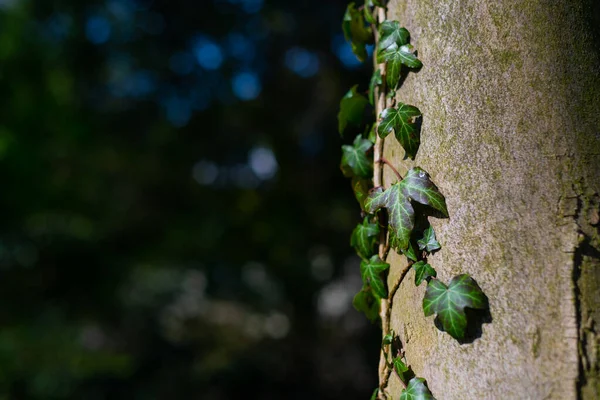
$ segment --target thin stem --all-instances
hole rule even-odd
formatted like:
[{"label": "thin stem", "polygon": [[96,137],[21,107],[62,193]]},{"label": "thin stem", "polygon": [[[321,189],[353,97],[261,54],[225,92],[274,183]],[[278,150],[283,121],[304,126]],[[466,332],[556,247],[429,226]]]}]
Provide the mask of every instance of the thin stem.
[{"label": "thin stem", "polygon": [[380,384],[380,391],[382,391],[381,387],[387,387],[391,373],[393,369],[388,365],[387,364],[384,378]]},{"label": "thin stem", "polygon": [[391,244],[387,243],[384,248],[382,260],[385,261],[386,261],[388,255],[390,250],[390,245]]},{"label": "thin stem", "polygon": [[382,156],[380,156],[378,160],[375,162],[379,163],[383,163],[390,167],[397,177],[399,181],[403,179],[399,172],[398,171],[389,160],[388,160]]},{"label": "thin stem", "polygon": [[400,382],[401,382],[405,389],[407,388],[407,385],[402,378],[395,369],[392,370],[396,373],[395,374],[398,378]]},{"label": "thin stem", "polygon": [[[379,380],[379,400],[386,400],[386,393],[385,391],[389,377],[387,370],[387,361],[385,355],[387,350],[385,346],[381,349],[380,356],[380,361],[378,370]],[[374,56],[374,68],[382,70],[383,82],[375,91],[376,104],[375,110],[376,116],[385,109],[386,103],[385,92],[385,63],[379,65]],[[382,324],[382,338],[389,333],[388,308],[388,299],[381,299],[380,316]],[[383,169],[380,162],[375,162],[374,167],[373,181],[375,188],[383,185]],[[382,229],[380,234],[379,247],[379,256],[384,261],[387,256],[386,245],[387,229]],[[380,160],[383,156],[384,140],[377,134],[374,150],[374,160]],[[377,11],[377,18],[380,23],[386,20],[385,9],[378,6]],[[376,46],[379,40],[377,28],[373,28]]]},{"label": "thin stem", "polygon": [[[402,282],[410,270],[414,262],[410,261],[402,271],[400,275],[390,289],[388,299],[385,300],[387,302],[385,311],[383,305],[384,299],[382,301],[381,314],[385,313],[385,315],[381,315],[382,323],[382,328],[385,337],[390,331],[390,323],[391,311],[393,303],[393,299]],[[387,387],[392,370],[394,370],[393,365],[390,365],[385,359],[385,365],[380,378],[380,392],[386,387]],[[400,380],[406,389],[406,385],[402,379]],[[382,350],[382,357],[385,357],[385,351]],[[380,367],[381,365],[381,359],[380,361]]]}]

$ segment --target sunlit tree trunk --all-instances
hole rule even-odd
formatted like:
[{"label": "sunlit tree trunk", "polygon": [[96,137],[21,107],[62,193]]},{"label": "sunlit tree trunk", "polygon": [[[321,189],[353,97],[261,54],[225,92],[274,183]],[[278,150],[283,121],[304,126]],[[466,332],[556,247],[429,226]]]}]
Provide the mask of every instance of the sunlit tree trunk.
[{"label": "sunlit tree trunk", "polygon": [[[396,99],[419,107],[423,114],[422,143],[415,161],[403,160],[404,152],[391,136],[385,140],[384,156],[401,167],[401,173],[416,165],[426,169],[446,197],[450,216],[449,220],[430,218],[443,248],[428,259],[445,283],[458,273],[469,273],[489,297],[491,322],[483,324],[481,336],[463,345],[433,326],[433,317],[425,318],[421,306],[426,285],[415,287],[411,271],[394,297],[390,324],[402,341],[408,362],[417,375],[426,379],[436,399],[600,399],[599,353],[600,311],[600,235],[599,231],[600,175],[600,66],[598,49],[598,7],[593,0],[391,0],[388,6],[387,19],[396,19],[411,32],[411,41],[424,65],[421,72],[409,74]],[[404,257],[391,253],[390,286],[405,264]],[[402,387],[393,375],[387,390],[397,399]],[[389,169],[384,169],[384,183],[388,185],[396,179]]]}]

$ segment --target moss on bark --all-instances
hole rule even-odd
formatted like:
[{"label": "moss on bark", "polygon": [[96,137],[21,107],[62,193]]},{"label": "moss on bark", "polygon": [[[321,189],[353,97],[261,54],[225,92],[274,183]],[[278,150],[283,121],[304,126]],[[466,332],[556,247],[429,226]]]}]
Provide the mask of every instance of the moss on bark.
[{"label": "moss on bark", "polygon": [[[444,281],[463,271],[472,275],[489,297],[493,322],[483,325],[482,337],[469,344],[460,344],[434,327],[432,318],[424,318],[421,308],[424,287],[414,288],[412,272],[405,280],[393,301],[392,326],[404,342],[408,360],[418,375],[426,378],[437,399],[507,398],[512,399],[600,399],[599,379],[600,280],[598,254],[599,250],[596,194],[600,193],[600,67],[593,23],[594,11],[588,1],[512,0],[402,0],[389,2],[388,19],[397,19],[408,28],[425,68],[408,76],[397,97],[423,111],[422,143],[415,162],[403,160],[404,151],[391,138],[386,140],[384,153],[405,170],[417,164],[427,170],[447,198],[450,220],[431,220],[444,248],[429,260]],[[402,266],[402,257],[393,256],[390,283]],[[392,380],[389,387],[396,397],[401,390],[398,381]],[[387,171],[383,181],[389,184],[395,178]]]}]

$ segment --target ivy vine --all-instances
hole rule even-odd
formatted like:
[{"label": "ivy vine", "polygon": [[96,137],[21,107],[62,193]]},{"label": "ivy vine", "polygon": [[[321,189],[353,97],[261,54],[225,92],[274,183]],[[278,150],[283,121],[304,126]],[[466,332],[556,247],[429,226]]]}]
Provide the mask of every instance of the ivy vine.
[{"label": "ivy vine", "polygon": [[[400,399],[424,400],[434,398],[423,378],[416,377],[406,362],[400,340],[390,328],[391,303],[402,281],[410,269],[415,270],[415,285],[427,284],[422,306],[425,317],[435,315],[436,326],[458,340],[465,338],[467,326],[465,308],[488,309],[488,299],[475,281],[467,274],[456,275],[447,285],[438,279],[436,270],[426,261],[429,255],[441,249],[433,228],[429,223],[428,216],[449,217],[445,199],[426,171],[419,167],[411,168],[403,178],[393,164],[382,156],[384,141],[392,131],[408,158],[415,160],[420,144],[419,118],[423,115],[417,107],[397,101],[395,97],[404,73],[423,66],[410,42],[410,32],[398,22],[385,19],[385,1],[367,0],[359,6],[351,2],[347,7],[342,24],[344,34],[358,60],[367,61],[370,46],[374,44],[375,67],[367,91],[361,92],[355,84],[342,99],[338,116],[339,132],[342,137],[350,130],[360,131],[352,143],[342,146],[341,172],[350,179],[352,188],[364,216],[352,233],[350,243],[361,259],[360,270],[363,286],[353,299],[353,306],[374,323],[380,323],[382,328],[382,347],[378,386],[371,399],[388,399],[386,388],[391,374],[395,373],[404,386]],[[391,288],[387,288],[386,275],[390,267],[386,260],[390,249],[406,256],[408,264]],[[397,181],[385,189],[381,183],[383,165],[394,171]]]}]

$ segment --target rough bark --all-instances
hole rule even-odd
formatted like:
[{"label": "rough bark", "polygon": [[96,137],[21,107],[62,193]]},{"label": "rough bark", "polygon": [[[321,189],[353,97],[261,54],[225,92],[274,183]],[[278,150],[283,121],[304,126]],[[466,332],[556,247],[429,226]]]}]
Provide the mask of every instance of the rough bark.
[{"label": "rough bark", "polygon": [[[397,96],[398,100],[417,106],[423,112],[422,143],[415,161],[403,160],[404,152],[391,136],[385,141],[384,156],[404,169],[417,165],[426,169],[446,197],[451,219],[430,219],[444,248],[428,259],[445,283],[458,273],[470,273],[489,297],[492,322],[483,325],[481,337],[462,345],[434,326],[432,317],[424,318],[421,305],[426,285],[416,288],[411,271],[393,298],[391,326],[401,337],[408,361],[418,376],[425,377],[436,399],[600,399],[599,349],[600,311],[600,235],[598,230],[600,194],[600,69],[595,1],[575,0],[391,0],[386,18],[399,20],[408,30],[424,66],[420,72],[409,74]],[[406,264],[403,257],[390,253],[390,286]],[[390,380],[389,391],[396,399],[402,388],[394,375]],[[384,183],[389,185],[396,178],[385,168]]]}]

